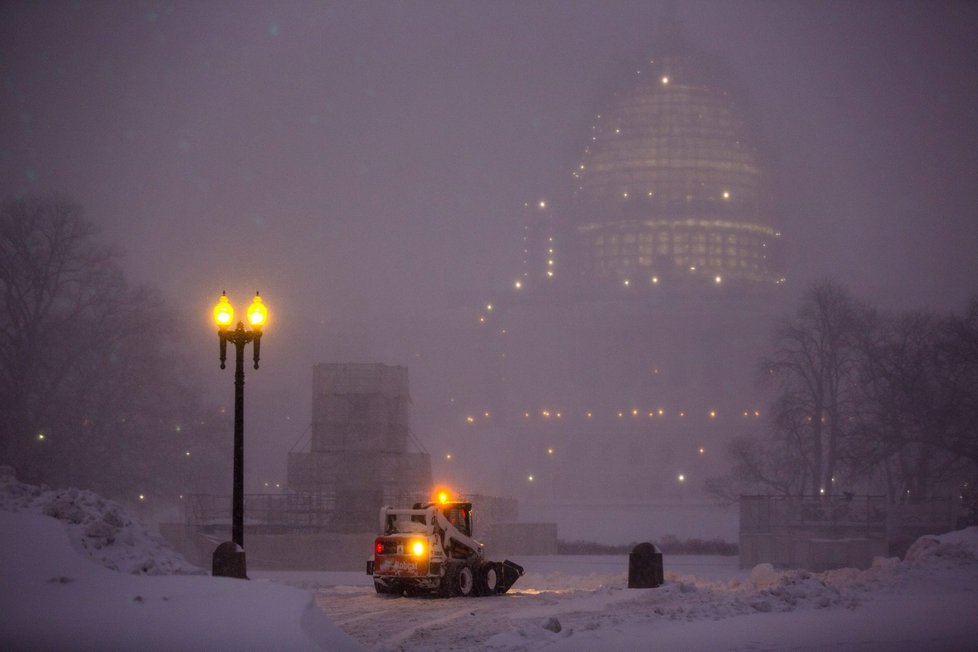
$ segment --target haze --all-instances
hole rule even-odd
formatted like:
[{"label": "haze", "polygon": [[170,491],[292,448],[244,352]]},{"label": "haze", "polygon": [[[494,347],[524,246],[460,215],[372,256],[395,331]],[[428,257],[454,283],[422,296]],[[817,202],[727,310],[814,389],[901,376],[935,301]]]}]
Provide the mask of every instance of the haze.
[{"label": "haze", "polygon": [[[125,252],[130,277],[162,288],[170,310],[159,318],[189,323],[202,384],[223,405],[230,405],[232,374],[219,371],[210,307],[223,289],[241,306],[259,289],[271,312],[260,371],[247,370],[248,491],[284,480],[286,452],[301,439],[309,421],[311,368],[317,362],[380,362],[410,366],[416,436],[432,451],[437,478],[441,453],[453,442],[453,424],[441,420],[454,382],[479,375],[476,369],[448,369],[428,363],[424,351],[469,346],[447,335],[512,280],[519,264],[523,202],[540,200],[564,181],[611,80],[648,49],[663,7],[655,2],[262,3],[258,2],[4,2],[0,16],[0,196],[56,192],[75,200]],[[776,174],[790,292],[798,293],[816,278],[831,277],[886,309],[960,310],[975,292],[978,263],[978,49],[974,45],[978,4],[963,2],[682,2],[677,11],[691,42],[724,58],[746,92]]]}]

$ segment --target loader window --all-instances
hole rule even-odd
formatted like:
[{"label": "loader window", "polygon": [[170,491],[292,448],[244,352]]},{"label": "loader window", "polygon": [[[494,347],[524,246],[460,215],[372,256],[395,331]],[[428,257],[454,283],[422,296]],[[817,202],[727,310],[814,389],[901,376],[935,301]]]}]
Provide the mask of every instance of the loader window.
[{"label": "loader window", "polygon": [[389,534],[413,532],[424,532],[427,526],[424,513],[420,515],[414,514],[407,515],[403,514],[388,514],[386,517],[385,530],[385,534]]},{"label": "loader window", "polygon": [[469,510],[458,506],[449,508],[444,511],[445,516],[452,525],[467,536],[471,536],[471,526]]}]

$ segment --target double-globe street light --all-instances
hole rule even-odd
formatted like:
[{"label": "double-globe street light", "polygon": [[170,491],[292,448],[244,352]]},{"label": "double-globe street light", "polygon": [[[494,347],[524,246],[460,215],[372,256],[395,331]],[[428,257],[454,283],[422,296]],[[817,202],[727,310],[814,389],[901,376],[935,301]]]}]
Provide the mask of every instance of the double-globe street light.
[{"label": "double-globe street light", "polygon": [[267,322],[268,314],[258,291],[246,312],[247,319],[251,327],[248,331],[240,320],[232,331],[231,326],[234,322],[234,311],[225,292],[223,292],[214,310],[214,318],[218,328],[221,368],[225,369],[227,342],[235,345],[234,446],[232,513],[232,542],[224,542],[214,551],[212,575],[246,578],[246,568],[243,544],[244,485],[243,480],[243,448],[244,348],[247,343],[253,343],[253,354],[254,368],[258,370],[262,330]]}]

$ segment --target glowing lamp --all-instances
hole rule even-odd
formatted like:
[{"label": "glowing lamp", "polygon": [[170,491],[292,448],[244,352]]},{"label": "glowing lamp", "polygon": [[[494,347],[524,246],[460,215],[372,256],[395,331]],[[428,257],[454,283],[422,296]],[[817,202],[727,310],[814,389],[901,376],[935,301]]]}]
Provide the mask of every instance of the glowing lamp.
[{"label": "glowing lamp", "polygon": [[425,545],[423,541],[419,540],[416,540],[411,543],[411,550],[412,554],[419,557],[425,555]]},{"label": "glowing lamp", "polygon": [[218,328],[222,330],[230,327],[233,322],[234,315],[234,311],[224,291],[222,294],[214,309],[214,318]]},{"label": "glowing lamp", "polygon": [[264,326],[267,320],[267,309],[262,302],[259,293],[257,292],[252,302],[247,311],[249,321],[253,328],[258,329]]},{"label": "glowing lamp", "polygon": [[384,550],[384,544],[379,541],[375,543],[375,553],[379,555],[379,554],[383,554]]}]

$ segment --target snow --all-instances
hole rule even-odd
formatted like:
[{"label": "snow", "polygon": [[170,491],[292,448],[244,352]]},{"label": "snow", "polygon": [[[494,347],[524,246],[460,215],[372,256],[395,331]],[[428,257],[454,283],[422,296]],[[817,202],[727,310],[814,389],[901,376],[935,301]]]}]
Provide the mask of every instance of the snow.
[{"label": "snow", "polygon": [[147,650],[213,649],[272,650],[360,650],[355,641],[338,629],[314,603],[314,593],[269,581],[249,581],[213,577],[190,565],[117,504],[81,490],[53,491],[17,483],[6,477],[0,483],[0,649],[134,649]]},{"label": "snow", "polygon": [[[525,557],[516,560],[528,570],[507,595],[490,598],[438,600],[381,597],[374,594],[366,576],[326,574],[319,575],[318,603],[339,626],[371,650],[446,650],[483,649],[506,651],[549,649],[559,651],[678,649],[687,650],[972,650],[978,633],[978,527],[917,541],[906,561],[878,558],[869,570],[845,569],[816,573],[794,569],[777,569],[765,563],[743,571],[732,557],[665,556],[665,585],[652,589],[627,589],[627,556]],[[281,582],[310,581],[310,575],[269,573]]]},{"label": "snow", "polygon": [[185,574],[204,574],[204,571],[189,564],[143,524],[131,518],[119,504],[105,499],[89,491],[71,489],[55,491],[15,482],[7,472],[0,491],[0,509],[8,511],[27,511],[44,514],[63,522],[72,546],[107,568],[124,572],[154,575]]},{"label": "snow", "polygon": [[707,650],[968,650],[978,637],[978,528],[918,539],[904,560],[879,558],[869,570],[844,569],[820,573],[762,565],[740,570],[734,557],[665,556],[666,584],[655,589],[627,589],[627,556],[555,556],[518,558],[527,571],[508,594],[491,598],[415,599],[378,596],[363,572],[250,571],[251,581],[212,577],[190,565],[118,505],[89,492],[47,490],[0,479],[0,646],[4,649],[162,649],[399,650],[635,650],[658,649]]}]

